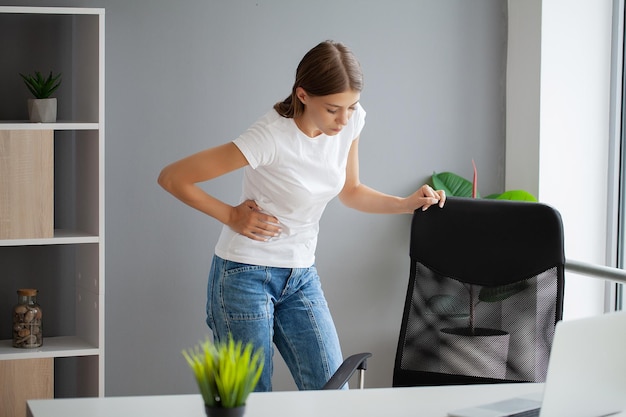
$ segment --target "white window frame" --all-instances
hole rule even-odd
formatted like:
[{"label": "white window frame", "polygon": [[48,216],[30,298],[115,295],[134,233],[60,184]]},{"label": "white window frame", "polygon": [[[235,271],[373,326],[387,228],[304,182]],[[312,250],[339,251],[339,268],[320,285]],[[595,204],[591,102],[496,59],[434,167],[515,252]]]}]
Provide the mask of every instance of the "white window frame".
[{"label": "white window frame", "polygon": [[[599,280],[589,280],[587,274],[606,278],[604,267],[617,267],[617,234],[619,175],[619,140],[621,117],[615,117],[621,111],[622,91],[613,87],[621,77],[623,36],[616,38],[614,34],[623,32],[623,0],[508,0],[509,26],[507,79],[507,117],[505,189],[523,188],[535,193],[540,201],[556,207],[563,217],[568,274],[565,291],[564,318],[570,318],[598,314],[615,308],[616,285]],[[611,270],[610,276],[619,280],[623,272]]]}]

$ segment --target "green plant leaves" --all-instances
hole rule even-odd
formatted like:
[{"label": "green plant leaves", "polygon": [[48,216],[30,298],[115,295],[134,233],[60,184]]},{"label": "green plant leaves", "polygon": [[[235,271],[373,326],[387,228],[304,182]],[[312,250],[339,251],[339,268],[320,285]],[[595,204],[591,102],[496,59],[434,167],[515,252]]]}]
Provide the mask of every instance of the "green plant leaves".
[{"label": "green plant leaves", "polygon": [[447,196],[472,197],[472,183],[466,179],[456,174],[449,172],[443,172],[441,173],[433,173],[432,178],[433,185],[436,190],[444,190]]},{"label": "green plant leaves", "polygon": [[491,287],[481,287],[478,297],[479,300],[485,302],[496,302],[505,300],[514,295],[524,290],[531,285],[525,280],[523,281],[516,282],[509,284],[502,285]]},{"label": "green plant leaves", "polygon": [[264,361],[263,349],[259,349],[255,351],[251,343],[244,344],[240,341],[235,342],[230,335],[227,341],[214,344],[208,340],[189,350],[183,350],[183,354],[193,372],[201,394],[206,405],[212,407],[234,408],[244,405],[248,396],[255,388],[260,378],[263,369]]},{"label": "green plant leaves", "polygon": [[[433,173],[431,178],[433,187],[437,190],[444,190],[447,196],[465,197],[472,198],[472,182],[456,174],[449,172],[443,172],[441,173]],[[497,194],[491,194],[485,197],[487,199],[497,199],[522,201],[537,202],[537,199],[533,195],[526,191],[522,190],[512,190]],[[480,194],[477,192],[477,198],[480,198]]]},{"label": "green plant leaves", "polygon": [[[493,198],[504,200],[511,200],[522,201],[537,202],[537,199],[533,195],[526,191],[522,190],[512,190],[510,191],[505,191],[504,193],[497,195],[493,195],[492,194]],[[489,196],[484,198],[491,198]]]},{"label": "green plant leaves", "polygon": [[439,294],[431,297],[427,300],[427,305],[428,311],[432,314],[453,318],[469,318],[469,307],[468,303],[456,296],[448,294]]},{"label": "green plant leaves", "polygon": [[217,357],[218,359],[217,351],[214,345],[207,341],[193,348],[192,350],[184,351],[182,353],[193,372],[201,394],[206,405],[211,406],[215,406],[219,398],[215,384],[215,375],[218,364]]},{"label": "green plant leaves", "polygon": [[47,78],[44,77],[40,72],[36,71],[33,75],[18,74],[21,76],[30,92],[37,99],[42,99],[49,98],[52,93],[57,90],[61,83],[61,74],[54,76],[51,70]]}]

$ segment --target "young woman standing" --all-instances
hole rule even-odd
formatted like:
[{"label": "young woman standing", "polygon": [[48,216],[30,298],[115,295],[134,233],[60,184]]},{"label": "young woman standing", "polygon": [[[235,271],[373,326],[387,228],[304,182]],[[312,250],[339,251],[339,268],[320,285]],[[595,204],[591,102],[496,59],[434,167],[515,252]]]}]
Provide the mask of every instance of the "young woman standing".
[{"label": "young woman standing", "polygon": [[[359,135],[364,126],[365,112],[359,103],[363,82],[360,64],[350,50],[341,43],[325,41],[311,49],[300,62],[291,94],[258,120],[234,141],[192,155],[163,168],[158,180],[162,187],[184,203],[220,221],[224,226],[216,246],[209,277],[207,299],[207,322],[217,340],[226,339],[230,332],[236,340],[251,341],[266,352],[264,371],[257,387],[259,391],[271,391],[272,357],[274,343],[290,370],[299,389],[320,389],[343,361],[335,327],[324,296],[314,262],[320,218],[328,202],[336,196],[348,207],[370,213],[409,213],[435,205],[443,207],[446,195],[425,185],[406,198],[384,194],[360,183],[358,156]],[[197,184],[242,168],[244,172],[241,202],[235,207],[205,193]]]}]

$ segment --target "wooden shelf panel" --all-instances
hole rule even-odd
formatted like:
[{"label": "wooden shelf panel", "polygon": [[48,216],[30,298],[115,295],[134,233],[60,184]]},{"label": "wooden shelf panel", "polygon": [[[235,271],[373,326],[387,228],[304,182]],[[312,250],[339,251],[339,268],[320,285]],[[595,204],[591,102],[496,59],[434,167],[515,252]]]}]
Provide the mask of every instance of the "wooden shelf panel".
[{"label": "wooden shelf panel", "polygon": [[69,230],[55,229],[54,233],[54,237],[50,238],[34,239],[8,239],[0,240],[0,247],[16,246],[52,245],[71,244],[99,243],[100,239],[99,236],[86,233],[81,231]]},{"label": "wooden shelf panel", "polygon": [[0,6],[0,13],[29,14],[58,14],[79,15],[83,14],[88,15],[99,15],[104,14],[105,8],[84,8],[62,7],[41,7],[19,6]]},{"label": "wooden shelf panel", "polygon": [[61,120],[54,123],[33,123],[26,121],[0,121],[0,130],[52,130],[56,131],[61,130],[97,130],[101,127],[98,122],[64,121]]},{"label": "wooden shelf panel", "polygon": [[30,359],[37,358],[50,358],[63,357],[86,356],[93,356],[102,354],[101,350],[97,347],[89,344],[82,339],[74,336],[48,337],[44,337],[43,344],[40,348],[26,349],[13,348],[12,344],[12,340],[0,340],[0,360]]}]

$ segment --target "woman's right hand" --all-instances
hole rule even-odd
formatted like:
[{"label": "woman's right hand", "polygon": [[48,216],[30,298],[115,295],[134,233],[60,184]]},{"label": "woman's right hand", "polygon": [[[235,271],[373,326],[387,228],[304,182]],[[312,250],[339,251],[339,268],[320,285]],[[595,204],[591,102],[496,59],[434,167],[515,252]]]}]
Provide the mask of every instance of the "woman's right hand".
[{"label": "woman's right hand", "polygon": [[237,206],[233,207],[232,213],[228,225],[234,231],[251,239],[259,241],[266,241],[273,237],[278,236],[281,232],[280,221],[274,216],[264,213],[254,200],[247,200]]}]

